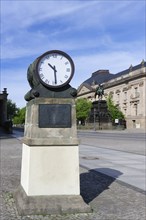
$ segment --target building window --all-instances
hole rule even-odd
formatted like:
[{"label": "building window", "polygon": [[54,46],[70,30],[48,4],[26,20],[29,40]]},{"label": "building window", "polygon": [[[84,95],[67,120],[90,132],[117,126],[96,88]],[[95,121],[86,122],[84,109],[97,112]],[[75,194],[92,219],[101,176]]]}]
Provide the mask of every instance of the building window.
[{"label": "building window", "polygon": [[136,128],[136,120],[132,120],[133,124],[133,128]]},{"label": "building window", "polygon": [[138,105],[136,104],[134,104],[135,112],[136,117],[138,113]]},{"label": "building window", "polygon": [[124,92],[124,100],[127,100],[127,92]]},{"label": "building window", "polygon": [[120,95],[121,94],[117,93],[117,103],[119,103],[120,99]]},{"label": "building window", "polygon": [[110,91],[112,92],[109,92],[109,95],[112,99],[113,97],[114,92]]},{"label": "building window", "polygon": [[136,87],[135,86],[135,90],[134,94],[135,92],[135,97],[137,97],[138,92],[138,88]]}]

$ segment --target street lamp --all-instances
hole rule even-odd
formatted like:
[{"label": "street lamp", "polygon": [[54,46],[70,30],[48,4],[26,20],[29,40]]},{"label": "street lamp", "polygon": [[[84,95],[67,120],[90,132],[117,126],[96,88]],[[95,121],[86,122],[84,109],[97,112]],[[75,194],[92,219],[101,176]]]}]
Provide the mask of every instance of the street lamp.
[{"label": "street lamp", "polygon": [[94,119],[94,131],[96,131],[96,110],[95,106],[93,111]]}]

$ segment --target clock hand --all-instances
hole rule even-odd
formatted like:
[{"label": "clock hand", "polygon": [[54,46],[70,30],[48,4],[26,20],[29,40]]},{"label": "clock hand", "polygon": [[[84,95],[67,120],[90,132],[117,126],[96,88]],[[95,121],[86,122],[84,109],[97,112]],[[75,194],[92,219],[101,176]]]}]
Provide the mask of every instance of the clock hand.
[{"label": "clock hand", "polygon": [[55,84],[57,84],[57,76],[56,72],[57,72],[55,65],[54,67],[54,72]]},{"label": "clock hand", "polygon": [[53,66],[49,63],[47,64],[53,69],[54,73],[55,84],[57,84],[57,77],[56,73],[57,71],[55,65]]},{"label": "clock hand", "polygon": [[48,64],[54,71],[54,67],[49,63]]}]

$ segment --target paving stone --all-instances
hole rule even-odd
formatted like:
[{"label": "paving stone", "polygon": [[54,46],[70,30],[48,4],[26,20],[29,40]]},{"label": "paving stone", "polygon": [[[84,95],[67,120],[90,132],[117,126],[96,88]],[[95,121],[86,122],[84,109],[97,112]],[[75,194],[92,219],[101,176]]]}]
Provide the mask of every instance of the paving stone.
[{"label": "paving stone", "polygon": [[50,215],[44,216],[37,215],[29,216],[19,216],[18,214],[16,205],[13,197],[13,193],[18,187],[20,182],[21,162],[21,141],[14,138],[4,138],[0,140],[1,151],[1,177],[0,206],[1,210],[0,219],[3,220],[146,220],[145,205],[146,197],[144,193],[136,191],[137,190],[130,188],[127,184],[123,185],[118,182],[113,178],[97,172],[80,167],[80,174],[81,194],[85,202],[89,204],[93,208],[93,213],[83,214]]}]

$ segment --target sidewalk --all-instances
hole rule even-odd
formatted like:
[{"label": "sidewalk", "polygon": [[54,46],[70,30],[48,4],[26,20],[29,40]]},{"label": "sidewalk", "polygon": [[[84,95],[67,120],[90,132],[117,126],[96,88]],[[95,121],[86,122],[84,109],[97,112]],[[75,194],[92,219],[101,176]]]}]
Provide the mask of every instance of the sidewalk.
[{"label": "sidewalk", "polygon": [[93,169],[97,171],[98,172],[102,173],[117,179],[117,180],[134,187],[138,190],[146,191],[146,175],[145,171],[146,165],[146,157],[142,155],[134,154],[110,149],[106,149],[93,146],[89,146],[81,144],[80,147],[80,164],[89,169]]},{"label": "sidewalk", "polygon": [[132,129],[128,129],[120,130],[122,129],[117,129],[109,130],[111,129],[107,130],[109,129],[104,129],[100,130],[96,129],[97,130],[92,129],[88,130],[89,129],[78,129],[78,131],[87,132],[93,132],[104,133],[102,132],[109,133],[142,133],[146,134],[146,129],[138,128],[130,128]]},{"label": "sidewalk", "polygon": [[13,197],[13,193],[18,187],[20,182],[21,162],[21,157],[22,151],[21,147],[22,145],[20,140],[13,137],[9,135],[4,135],[0,141],[1,153],[1,195],[0,199],[1,205],[1,220],[145,220],[146,216],[145,209],[145,195],[131,188],[126,185],[122,185],[113,178],[100,173],[93,170],[88,170],[82,167],[80,167],[81,194],[86,203],[89,203],[93,210],[93,213],[85,214],[75,214],[60,216],[62,215],[34,216],[19,216],[15,204]]}]

